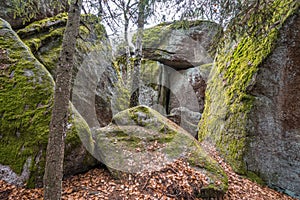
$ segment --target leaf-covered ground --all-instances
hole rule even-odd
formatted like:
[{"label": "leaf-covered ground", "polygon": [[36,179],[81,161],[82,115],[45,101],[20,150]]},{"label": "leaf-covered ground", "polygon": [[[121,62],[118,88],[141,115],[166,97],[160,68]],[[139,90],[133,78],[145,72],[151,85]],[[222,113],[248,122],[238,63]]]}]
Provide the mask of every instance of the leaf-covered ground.
[{"label": "leaf-covered ground", "polygon": [[[128,175],[126,181],[114,180],[106,168],[101,168],[93,169],[86,173],[70,177],[63,182],[63,200],[81,200],[85,199],[98,200],[121,200],[125,199],[132,200],[146,199],[169,200],[181,199],[185,200],[196,199],[201,190],[201,186],[207,184],[205,176],[192,168],[184,160],[177,160],[158,171],[152,172],[145,172],[134,175]],[[228,200],[295,200],[290,197],[275,191],[267,187],[263,187],[240,176],[233,172],[230,166],[225,163],[212,146],[204,142],[203,147],[219,162],[226,172],[229,178],[229,188],[223,199]],[[43,189],[27,189],[10,185],[3,181],[0,181],[0,200],[30,199],[34,200],[38,199],[42,199]]]}]

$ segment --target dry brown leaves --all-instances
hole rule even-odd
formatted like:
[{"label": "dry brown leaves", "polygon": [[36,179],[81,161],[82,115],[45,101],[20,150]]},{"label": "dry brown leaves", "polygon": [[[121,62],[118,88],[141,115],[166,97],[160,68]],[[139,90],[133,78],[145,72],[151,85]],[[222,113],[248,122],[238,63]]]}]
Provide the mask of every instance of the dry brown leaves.
[{"label": "dry brown leaves", "polygon": [[267,187],[263,186],[260,185],[247,179],[242,177],[234,172],[230,166],[226,163],[224,161],[218,154],[218,153],[214,147],[208,143],[204,142],[203,141],[202,146],[215,160],[217,160],[222,167],[226,173],[228,177],[229,187],[227,192],[224,197],[224,200],[296,200],[296,199],[278,192]]},{"label": "dry brown leaves", "polygon": [[[185,199],[183,200],[200,199],[196,197],[200,192],[202,186],[207,184],[205,176],[192,168],[187,163],[182,160],[178,160],[159,170],[160,171],[144,172],[133,175],[128,175],[126,180],[116,180],[112,178],[107,169],[101,168],[91,170],[84,174],[80,174],[69,178],[63,182],[63,191],[62,200],[83,200],[87,199],[92,200],[136,200],[145,199],[166,200]],[[217,153],[213,147],[206,143],[202,145],[221,165],[229,177],[229,187],[228,192],[224,195],[224,200],[295,200],[288,196],[284,195],[269,188],[261,186],[244,178],[241,177],[233,172],[230,166],[226,164],[223,160]],[[0,200],[31,199],[29,200],[43,199],[43,189],[27,189],[10,185],[3,181],[0,181]]]},{"label": "dry brown leaves", "polygon": [[[136,174],[128,174],[126,180],[114,180],[106,169],[95,169],[88,172],[87,173],[74,176],[68,179],[63,182],[63,195],[62,199],[67,200],[87,199],[96,200],[105,199],[109,200],[138,199],[159,199],[163,200],[182,199],[197,199],[196,196],[198,195],[203,184],[207,184],[205,176],[199,172],[190,167],[188,163],[182,160],[178,160],[168,165],[158,171],[148,172],[143,172]],[[43,191],[42,189],[30,189],[18,188],[1,181],[0,199],[42,199]]]}]

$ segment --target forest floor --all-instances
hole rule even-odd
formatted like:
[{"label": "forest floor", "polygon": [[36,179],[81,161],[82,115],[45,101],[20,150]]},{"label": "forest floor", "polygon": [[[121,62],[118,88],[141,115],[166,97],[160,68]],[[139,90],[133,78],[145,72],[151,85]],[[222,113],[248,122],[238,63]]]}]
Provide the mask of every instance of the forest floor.
[{"label": "forest floor", "polygon": [[[205,176],[192,168],[184,160],[177,160],[159,171],[151,172],[145,172],[127,177],[126,181],[115,180],[110,174],[106,168],[98,168],[91,170],[86,173],[77,175],[70,177],[63,181],[63,189],[62,200],[82,200],[86,199],[91,200],[142,200],[146,199],[169,200],[179,200],[201,199],[196,197],[200,192],[201,186],[207,184]],[[222,199],[227,200],[295,200],[295,199],[264,186],[262,186],[243,177],[233,172],[230,166],[226,164],[213,147],[206,143],[202,143],[203,148],[215,158],[223,168],[227,174],[229,179],[229,187],[227,192]],[[43,189],[27,189],[10,185],[3,181],[0,181],[0,200],[31,200],[42,199],[43,195]]]}]

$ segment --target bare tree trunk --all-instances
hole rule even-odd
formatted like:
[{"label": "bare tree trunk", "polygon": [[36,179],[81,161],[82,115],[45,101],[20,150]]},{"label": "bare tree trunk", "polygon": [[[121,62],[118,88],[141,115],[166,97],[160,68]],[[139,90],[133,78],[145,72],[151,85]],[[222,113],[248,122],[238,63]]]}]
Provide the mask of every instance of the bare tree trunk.
[{"label": "bare tree trunk", "polygon": [[142,55],[142,41],[144,28],[145,20],[145,11],[146,1],[144,0],[140,0],[139,3],[138,7],[139,11],[138,16],[138,27],[136,43],[135,58],[134,62],[134,66],[132,82],[132,92],[133,92],[130,99],[130,107],[133,107],[138,105],[139,95],[139,88],[137,88],[139,85],[139,80],[141,63]]},{"label": "bare tree trunk", "polygon": [[129,3],[128,5],[127,3],[127,7],[125,11],[124,12],[124,18],[125,22],[124,27],[124,33],[126,56],[125,71],[124,69],[125,75],[123,79],[127,84],[128,79],[129,80],[130,80],[131,72],[131,62],[130,60],[131,56],[129,42],[128,35],[129,19],[127,16],[128,8]]},{"label": "bare tree trunk", "polygon": [[60,58],[58,63],[58,67],[54,97],[54,104],[52,112],[52,116],[50,126],[50,130],[46,155],[46,162],[44,178],[44,200],[60,200],[61,196],[63,172],[64,146],[65,138],[67,127],[70,92],[70,86],[72,74],[73,62],[73,57],[75,50],[77,36],[78,36],[80,20],[80,15],[82,4],[82,0],[73,0],[68,13],[68,20],[64,34],[62,46],[62,50],[60,54]]}]

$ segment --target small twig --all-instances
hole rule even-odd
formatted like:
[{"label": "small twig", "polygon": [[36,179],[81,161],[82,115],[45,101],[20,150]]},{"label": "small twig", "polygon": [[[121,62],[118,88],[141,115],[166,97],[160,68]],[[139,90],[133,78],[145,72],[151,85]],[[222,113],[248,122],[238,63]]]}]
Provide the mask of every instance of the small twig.
[{"label": "small twig", "polygon": [[144,190],[148,184],[148,183],[151,178],[150,176],[146,181],[147,182],[143,185],[142,190]]},{"label": "small twig", "polygon": [[170,167],[167,167],[166,170],[167,172],[169,170],[176,174],[177,173],[179,173],[177,171]]}]

